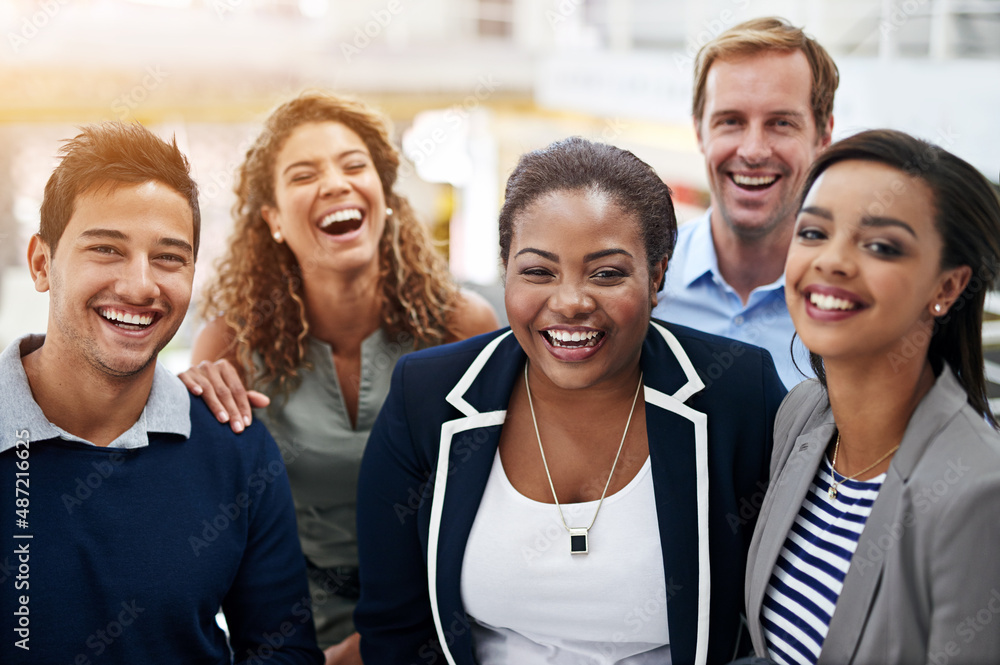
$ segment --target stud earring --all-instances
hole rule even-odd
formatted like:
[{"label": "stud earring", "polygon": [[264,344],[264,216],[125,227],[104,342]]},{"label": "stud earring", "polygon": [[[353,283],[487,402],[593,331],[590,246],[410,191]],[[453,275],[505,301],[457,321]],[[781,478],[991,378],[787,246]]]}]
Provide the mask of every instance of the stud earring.
[{"label": "stud earring", "polygon": [[935,314],[941,315],[943,308],[941,304],[940,303],[936,303],[933,307]]},{"label": "stud earring", "polygon": [[385,213],[387,217],[391,216],[393,214],[393,210],[391,208],[387,207],[386,209],[386,213]]},{"label": "stud earring", "polygon": [[283,242],[283,236],[280,231],[281,230],[276,230],[273,234],[273,239],[274,237],[275,242],[280,243],[279,244]]}]

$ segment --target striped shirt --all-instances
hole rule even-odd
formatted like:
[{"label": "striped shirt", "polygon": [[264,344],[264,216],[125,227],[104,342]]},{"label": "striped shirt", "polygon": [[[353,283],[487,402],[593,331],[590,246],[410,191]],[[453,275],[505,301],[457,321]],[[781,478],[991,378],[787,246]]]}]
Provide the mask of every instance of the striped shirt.
[{"label": "striped shirt", "polygon": [[829,499],[828,490],[832,482],[830,464],[825,455],[784,544],[769,582],[763,604],[762,621],[771,659],[780,664],[815,664],[828,631],[830,621],[866,521],[885,477],[884,473],[867,481],[844,480],[838,485],[836,499]]}]

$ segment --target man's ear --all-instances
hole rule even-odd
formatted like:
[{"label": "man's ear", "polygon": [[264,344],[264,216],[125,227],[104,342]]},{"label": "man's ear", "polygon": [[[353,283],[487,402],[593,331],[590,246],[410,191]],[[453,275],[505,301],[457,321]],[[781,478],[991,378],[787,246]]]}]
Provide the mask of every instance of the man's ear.
[{"label": "man's ear", "polygon": [[33,234],[29,241],[27,254],[29,269],[37,292],[45,292],[49,290],[50,286],[49,276],[51,268],[52,253],[49,245],[37,234]]},{"label": "man's ear", "polygon": [[827,120],[825,127],[821,128],[818,128],[820,132],[820,149],[824,149],[828,147],[832,141],[832,134],[834,123],[834,118],[831,112],[830,116]]},{"label": "man's ear", "polygon": [[705,153],[703,146],[701,130],[701,123],[699,119],[692,116],[693,125],[695,133],[698,146],[700,152],[704,155]]}]

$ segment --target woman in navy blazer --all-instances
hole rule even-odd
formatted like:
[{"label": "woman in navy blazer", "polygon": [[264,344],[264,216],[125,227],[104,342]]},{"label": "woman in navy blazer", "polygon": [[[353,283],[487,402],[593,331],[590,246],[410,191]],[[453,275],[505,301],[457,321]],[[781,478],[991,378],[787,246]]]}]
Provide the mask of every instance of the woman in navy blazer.
[{"label": "woman in navy blazer", "polygon": [[[405,356],[396,367],[389,395],[368,442],[360,474],[358,523],[362,594],[355,616],[365,663],[457,663],[524,662],[545,657],[548,662],[663,662],[668,651],[672,663],[725,663],[749,647],[740,643],[743,577],[748,544],[767,479],[773,418],[784,391],[769,355],[759,348],[649,319],[676,230],[669,190],[650,168],[625,150],[571,138],[524,156],[509,181],[500,220],[508,315],[512,328]],[[598,622],[591,641],[562,634],[591,620],[575,599],[594,599],[593,607],[625,622],[620,632]],[[562,524],[540,544],[530,524],[503,523],[518,510],[538,511]],[[658,579],[645,606],[622,591],[638,581]],[[582,586],[571,581],[591,563],[601,571]],[[641,484],[650,484],[647,505],[627,503]],[[593,513],[592,531],[574,540],[566,531],[586,526]],[[588,518],[581,524],[564,517],[579,505]],[[630,533],[627,524],[648,515],[648,526]],[[498,552],[524,552],[526,556],[490,559],[492,547]],[[509,626],[489,620],[505,614],[516,618]],[[519,611],[536,618],[527,626],[516,622]],[[505,598],[505,584],[525,590]],[[500,473],[508,493],[496,494]],[[633,556],[650,563],[632,567]]]}]

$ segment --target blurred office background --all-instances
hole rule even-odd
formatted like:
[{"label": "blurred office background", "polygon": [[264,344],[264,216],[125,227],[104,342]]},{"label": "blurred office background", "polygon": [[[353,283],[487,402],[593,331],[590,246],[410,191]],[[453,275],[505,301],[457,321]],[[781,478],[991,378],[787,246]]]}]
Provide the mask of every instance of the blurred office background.
[{"label": "blurred office background", "polygon": [[[34,293],[24,260],[27,239],[36,230],[43,187],[55,163],[60,140],[73,135],[76,124],[105,120],[141,121],[165,138],[174,135],[191,161],[202,192],[203,229],[196,288],[209,276],[230,232],[233,174],[268,110],[307,87],[358,95],[393,118],[396,139],[407,158],[400,185],[441,242],[456,278],[496,299],[501,297],[495,223],[506,177],[521,153],[574,134],[625,146],[654,166],[675,192],[681,221],[695,217],[708,203],[706,177],[690,120],[692,61],[698,47],[727,28],[752,16],[781,15],[810,32],[833,54],[843,75],[835,106],[835,139],[869,127],[886,126],[909,131],[958,153],[996,182],[1000,166],[1000,0],[0,0],[0,346],[21,334],[46,328],[47,296]],[[192,316],[166,355],[173,368],[184,369],[197,321]]]}]

